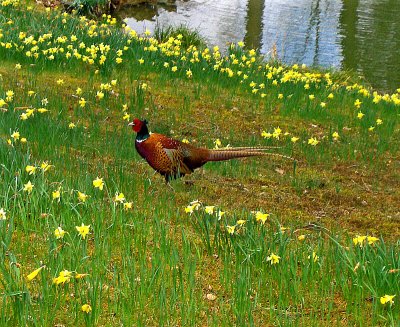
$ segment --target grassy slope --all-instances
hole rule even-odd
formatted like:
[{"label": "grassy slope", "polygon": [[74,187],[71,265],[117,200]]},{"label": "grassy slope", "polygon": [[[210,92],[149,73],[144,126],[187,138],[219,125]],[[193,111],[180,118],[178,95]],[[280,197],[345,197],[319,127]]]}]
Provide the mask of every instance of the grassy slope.
[{"label": "grassy slope", "polygon": [[[148,42],[135,39],[123,56],[123,65],[115,64],[116,51],[128,45],[124,36],[113,28],[111,36],[90,38],[74,19],[50,16],[47,21],[35,13],[18,14],[17,9],[3,8],[3,14],[17,21],[10,27],[3,23],[3,39],[17,40],[20,31],[40,34],[51,29],[55,36],[75,34],[87,44],[103,42],[111,44],[110,61],[95,74],[95,68],[78,60],[66,60],[58,53],[53,61],[42,56],[36,61],[25,56],[25,50],[0,48],[2,79],[0,97],[10,88],[16,93],[0,123],[2,171],[1,200],[10,220],[10,224],[3,224],[3,322],[12,325],[17,319],[22,324],[113,324],[134,322],[139,325],[173,324],[188,325],[272,324],[277,323],[310,325],[335,323],[388,324],[396,320],[396,305],[389,309],[380,305],[378,298],[384,294],[400,294],[396,275],[387,271],[399,267],[398,247],[395,243],[399,236],[399,143],[398,106],[384,101],[374,105],[371,96],[360,96],[359,89],[329,88],[323,78],[306,90],[307,81],[291,81],[274,86],[254,68],[249,68],[249,80],[231,79],[214,70],[212,61],[189,65],[178,57],[143,51]],[[172,183],[174,190],[169,189],[134,150],[133,135],[122,119],[125,102],[131,116],[147,117],[152,130],[187,139],[196,144],[213,148],[216,137],[225,145],[279,145],[280,152],[294,156],[298,161],[295,173],[291,162],[262,158],[211,164],[187,178]],[[195,198],[228,212],[221,225],[205,214],[185,215],[183,208]],[[381,235],[389,244],[363,250],[352,246],[347,234]],[[90,278],[57,288],[48,281],[64,269],[90,273]],[[40,107],[44,96],[48,99],[50,113],[37,113],[22,122],[19,116],[27,106]],[[318,231],[291,233],[311,222],[328,228],[343,247]],[[30,176],[24,171],[27,164],[39,165],[45,159],[55,166],[47,173]],[[126,211],[113,203],[114,192],[122,192],[134,205],[133,211]],[[25,275],[42,264],[46,265],[38,282],[26,283],[20,275]],[[92,226],[88,242],[81,241],[74,228],[83,222]],[[263,226],[253,220],[252,209],[272,213],[269,223]],[[291,135],[265,140],[260,135],[262,130],[272,131],[278,126]],[[117,78],[117,85],[100,100],[95,97],[100,85]],[[234,225],[237,219],[247,219],[247,225],[234,236],[227,235],[225,225]],[[26,145],[15,142],[12,148],[5,142],[16,129],[29,140]],[[260,97],[261,89],[254,95],[248,85],[251,80],[267,83],[265,99]],[[98,175],[107,182],[104,193],[93,189],[92,181]],[[281,264],[272,267],[265,259],[272,252],[278,253],[283,259]],[[80,86],[88,105],[80,109],[74,92]],[[60,225],[68,232],[64,241],[56,240],[52,232]],[[91,195],[86,204],[78,204],[76,189]],[[358,120],[354,100],[362,99],[363,120]],[[21,189],[29,179],[36,185],[30,196]],[[82,303],[90,303],[94,311],[86,316],[79,311]],[[366,131],[378,118],[384,121],[374,132]],[[315,250],[321,258],[316,265],[307,258]],[[62,192],[61,202],[52,199],[51,193],[59,188]],[[313,135],[322,142],[315,147],[306,143]],[[332,78],[339,86],[346,77],[333,74]],[[307,242],[296,241],[299,233],[307,233]],[[216,301],[208,301],[205,294],[217,294]],[[339,131],[340,139],[333,142],[331,133]],[[300,139],[294,146],[289,139],[298,135]],[[189,67],[194,73],[190,80],[185,73]],[[176,74],[169,70],[173,65],[180,67]],[[280,226],[289,227],[289,232],[280,233]],[[360,273],[351,272],[360,261]],[[27,90],[35,90],[36,96],[28,97]],[[69,122],[75,122],[78,128],[68,129]],[[327,102],[327,109],[319,107],[320,101]],[[314,94],[317,100],[309,101],[308,94]],[[22,64],[22,70],[14,69],[17,62]],[[167,70],[162,66],[166,60],[170,65]],[[334,99],[326,100],[332,90]],[[63,78],[63,86],[55,83]]]}]

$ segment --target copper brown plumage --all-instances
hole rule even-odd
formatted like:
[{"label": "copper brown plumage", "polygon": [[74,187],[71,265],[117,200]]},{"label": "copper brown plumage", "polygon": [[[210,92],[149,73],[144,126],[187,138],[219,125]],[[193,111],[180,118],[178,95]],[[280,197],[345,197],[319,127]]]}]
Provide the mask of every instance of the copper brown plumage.
[{"label": "copper brown plumage", "polygon": [[166,181],[180,177],[189,174],[209,161],[220,161],[244,157],[271,155],[275,156],[286,157],[278,154],[263,152],[270,148],[260,147],[243,147],[237,148],[215,149],[212,150],[204,148],[199,148],[189,144],[184,143],[161,134],[154,133],[150,133],[148,129],[146,120],[140,120],[136,118],[129,124],[137,134],[135,142],[136,151],[148,162],[151,167],[165,177]]}]

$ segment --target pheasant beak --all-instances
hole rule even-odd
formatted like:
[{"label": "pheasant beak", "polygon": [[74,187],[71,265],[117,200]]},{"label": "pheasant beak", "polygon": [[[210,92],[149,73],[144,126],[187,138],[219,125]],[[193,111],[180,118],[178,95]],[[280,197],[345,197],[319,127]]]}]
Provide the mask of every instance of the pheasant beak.
[{"label": "pheasant beak", "polygon": [[127,125],[130,126],[135,126],[135,123],[133,122],[131,122]]}]

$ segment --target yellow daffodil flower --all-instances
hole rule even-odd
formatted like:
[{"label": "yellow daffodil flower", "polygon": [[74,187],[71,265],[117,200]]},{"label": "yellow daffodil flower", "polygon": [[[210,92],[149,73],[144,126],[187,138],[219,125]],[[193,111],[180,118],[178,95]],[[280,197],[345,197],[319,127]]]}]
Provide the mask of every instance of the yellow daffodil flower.
[{"label": "yellow daffodil flower", "polygon": [[267,263],[268,261],[272,264],[270,265],[274,264],[278,264],[280,261],[281,257],[273,253],[271,253],[270,256],[267,257]]},{"label": "yellow daffodil flower", "polygon": [[205,208],[205,212],[208,214],[213,214],[214,212],[214,210],[215,206],[206,206]]},{"label": "yellow daffodil flower", "polygon": [[6,212],[2,207],[0,210],[0,220],[5,220],[7,219]]},{"label": "yellow daffodil flower", "polygon": [[24,188],[23,190],[29,194],[31,193],[34,187],[34,183],[33,185],[29,180],[28,183],[24,184]]},{"label": "yellow daffodil flower", "polygon": [[66,231],[65,231],[60,227],[58,227],[54,232],[54,234],[57,240],[58,239],[62,239],[66,233]]},{"label": "yellow daffodil flower", "polygon": [[39,273],[45,266],[41,266],[41,267],[35,270],[26,276],[26,277],[28,281],[32,281]]},{"label": "yellow daffodil flower", "polygon": [[123,203],[125,201],[125,197],[123,193],[116,193],[114,200],[115,203]]},{"label": "yellow daffodil flower", "polygon": [[92,307],[88,304],[84,304],[83,306],[82,304],[81,310],[86,313],[90,313],[92,311]]},{"label": "yellow daffodil flower", "polygon": [[269,217],[271,215],[267,213],[262,213],[261,211],[257,211],[255,214],[256,222],[261,221],[262,224],[264,224]]},{"label": "yellow daffodil flower", "polygon": [[93,185],[94,187],[99,189],[102,190],[103,190],[104,184],[103,179],[98,177],[94,180],[93,181]]},{"label": "yellow daffodil flower", "polygon": [[81,226],[75,226],[77,231],[81,235],[82,239],[85,239],[88,234],[89,234],[90,226],[91,225],[84,225],[83,222]]},{"label": "yellow daffodil flower", "polygon": [[235,233],[235,228],[236,228],[235,224],[234,226],[227,225],[226,228],[228,233],[232,235]]},{"label": "yellow daffodil flower", "polygon": [[30,175],[34,175],[36,171],[36,167],[31,165],[27,165],[25,169],[28,174]]},{"label": "yellow daffodil flower", "polygon": [[384,305],[385,304],[390,303],[390,305],[393,305],[394,304],[394,300],[393,300],[396,295],[385,295],[380,298],[380,303]]}]

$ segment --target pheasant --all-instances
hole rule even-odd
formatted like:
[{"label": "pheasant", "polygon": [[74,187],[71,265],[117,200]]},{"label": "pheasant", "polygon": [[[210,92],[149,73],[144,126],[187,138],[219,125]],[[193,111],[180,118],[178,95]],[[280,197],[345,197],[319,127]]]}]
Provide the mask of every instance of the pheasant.
[{"label": "pheasant", "polygon": [[165,177],[167,184],[171,179],[175,179],[191,173],[196,169],[211,161],[221,161],[244,157],[261,156],[270,155],[293,159],[282,155],[263,151],[270,149],[267,147],[240,147],[210,150],[210,149],[196,147],[168,137],[164,135],[155,133],[150,133],[148,129],[146,120],[141,120],[136,118],[134,121],[128,124],[137,134],[135,142],[135,146],[137,151],[148,163],[153,169]]}]

